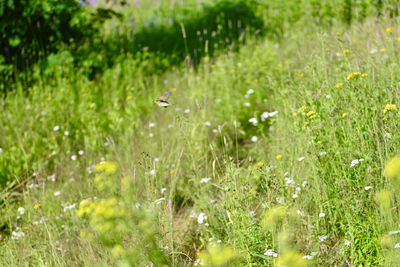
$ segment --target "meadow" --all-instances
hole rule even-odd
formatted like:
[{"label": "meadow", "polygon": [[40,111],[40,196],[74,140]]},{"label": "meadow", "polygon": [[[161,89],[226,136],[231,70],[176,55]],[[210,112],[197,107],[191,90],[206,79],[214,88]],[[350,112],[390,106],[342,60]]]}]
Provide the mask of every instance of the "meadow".
[{"label": "meadow", "polygon": [[[400,231],[398,206],[400,185],[400,109],[399,105],[400,67],[400,20],[392,15],[375,16],[365,11],[365,17],[343,20],[323,12],[311,18],[296,0],[284,2],[287,7],[278,17],[276,9],[258,9],[252,6],[234,15],[257,14],[243,28],[205,24],[216,29],[214,43],[200,37],[211,35],[210,30],[196,32],[202,21],[209,21],[214,15],[197,16],[199,1],[175,1],[175,10],[172,1],[144,1],[135,6],[136,24],[145,24],[154,14],[179,17],[181,11],[193,10],[193,15],[188,15],[192,28],[180,23],[172,23],[170,28],[155,29],[155,36],[147,28],[139,31],[144,48],[140,54],[127,51],[108,57],[105,48],[92,49],[90,56],[98,52],[100,59],[90,57],[77,65],[72,52],[64,49],[47,57],[45,67],[39,62],[30,69],[29,80],[25,74],[11,76],[8,68],[0,68],[3,76],[2,91],[6,90],[0,101],[0,200],[0,266],[397,266],[400,262]],[[109,47],[121,47],[130,39],[117,38],[112,30],[118,24],[124,35],[130,21],[113,19],[102,25],[104,35],[113,40]],[[172,47],[154,44],[163,31],[183,42]],[[172,92],[169,108],[162,108],[153,102],[166,91]],[[103,60],[111,60],[98,73],[93,72]],[[232,10],[221,5],[216,10]],[[153,37],[153,46],[145,43]]]}]

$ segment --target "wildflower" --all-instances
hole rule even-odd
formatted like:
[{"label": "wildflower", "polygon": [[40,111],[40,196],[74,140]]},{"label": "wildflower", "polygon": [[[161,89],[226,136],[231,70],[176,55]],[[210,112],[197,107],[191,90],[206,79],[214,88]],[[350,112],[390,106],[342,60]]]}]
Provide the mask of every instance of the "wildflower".
[{"label": "wildflower", "polygon": [[22,216],[24,214],[25,210],[23,207],[19,207],[18,210],[18,211]]},{"label": "wildflower", "polygon": [[190,112],[190,109],[185,109],[184,113],[187,114],[191,113]]},{"label": "wildflower", "polygon": [[400,243],[396,243],[394,247],[395,248],[400,248]]},{"label": "wildflower", "polygon": [[292,195],[293,200],[294,199],[298,198],[298,194],[296,193]]},{"label": "wildflower", "polygon": [[385,29],[386,33],[391,34],[392,32],[392,28],[388,27]]},{"label": "wildflower", "polygon": [[342,116],[342,118],[344,118],[348,116],[348,114],[347,113],[343,113]]},{"label": "wildflower", "polygon": [[327,236],[325,235],[321,235],[323,236],[318,236],[318,238],[320,242],[324,242],[327,238]]},{"label": "wildflower", "polygon": [[372,49],[371,51],[370,49],[370,54],[375,54],[379,52],[377,49]]},{"label": "wildflower", "polygon": [[397,40],[398,41],[400,42],[400,37],[398,37]]},{"label": "wildflower", "polygon": [[246,107],[250,107],[251,105],[249,102],[245,102],[244,105]]},{"label": "wildflower", "polygon": [[200,181],[200,183],[206,183],[210,181],[211,179],[211,177],[207,178],[202,178]]},{"label": "wildflower", "polygon": [[75,161],[77,158],[77,156],[76,155],[72,155],[71,158],[71,160]]},{"label": "wildflower", "polygon": [[304,160],[304,157],[301,157],[297,160],[300,162]]},{"label": "wildflower", "polygon": [[170,175],[173,175],[175,171],[173,169],[171,170],[170,171]]},{"label": "wildflower", "polygon": [[345,239],[344,241],[344,245],[349,246],[351,245],[351,242],[349,240]]},{"label": "wildflower", "polygon": [[288,250],[290,251],[287,251],[279,257],[276,263],[276,266],[285,267],[290,267],[294,266],[299,267],[306,266],[307,264],[305,260],[305,259],[302,258],[301,254],[298,253],[292,250]]},{"label": "wildflower", "polygon": [[308,111],[310,112],[306,113],[306,116],[311,119],[316,118],[316,112],[314,111]]},{"label": "wildflower", "polygon": [[249,98],[248,97],[255,92],[254,91],[253,89],[249,89],[246,93],[245,98]]},{"label": "wildflower", "polygon": [[392,139],[390,138],[392,137],[390,133],[385,133],[384,136],[384,138],[388,139]]},{"label": "wildflower", "polygon": [[273,249],[269,249],[263,254],[266,256],[272,256],[276,258],[277,256],[278,258],[278,253],[274,252]]},{"label": "wildflower", "polygon": [[211,126],[211,123],[208,121],[207,121],[203,123],[205,124],[203,125],[207,126]]},{"label": "wildflower", "polygon": [[297,214],[302,217],[306,216],[305,215],[303,211],[299,210],[297,210]]},{"label": "wildflower", "polygon": [[347,77],[347,80],[349,80],[353,78],[354,77],[360,76],[362,74],[359,72],[352,72],[354,73],[350,73]]},{"label": "wildflower", "polygon": [[168,189],[166,188],[162,188],[161,190],[161,194],[162,194]]},{"label": "wildflower", "polygon": [[252,142],[257,142],[258,141],[258,137],[257,136],[253,136],[251,139]]},{"label": "wildflower", "polygon": [[279,155],[276,155],[276,159],[278,159],[278,160],[282,159],[282,155],[281,154],[277,154]]},{"label": "wildflower", "polygon": [[341,88],[339,87],[343,86],[344,83],[342,82],[338,83],[334,86],[337,88]]},{"label": "wildflower", "polygon": [[83,150],[79,150],[78,153],[79,155],[83,155],[84,153],[84,151]]},{"label": "wildflower", "polygon": [[36,210],[39,209],[40,205],[40,203],[39,205],[38,203],[34,205],[34,209]]},{"label": "wildflower", "polygon": [[156,174],[156,170],[154,169],[150,171],[149,174],[154,176]]},{"label": "wildflower", "polygon": [[199,224],[203,224],[203,223],[207,218],[208,217],[204,214],[206,213],[200,213],[197,218],[198,225]]},{"label": "wildflower", "polygon": [[351,162],[350,167],[353,167],[363,161],[365,159],[360,158],[362,159],[356,159]]},{"label": "wildflower", "polygon": [[364,189],[367,191],[373,188],[372,186],[366,186]]},{"label": "wildflower", "polygon": [[350,49],[345,49],[343,52],[344,56],[345,55],[351,52]]},{"label": "wildflower", "polygon": [[386,52],[388,50],[386,48],[382,48],[381,47],[380,52]]},{"label": "wildflower", "polygon": [[365,77],[369,76],[367,75],[369,74],[364,73],[360,76]]},{"label": "wildflower", "polygon": [[57,191],[55,193],[54,191],[54,196],[58,196],[62,193],[58,191]]},{"label": "wildflower", "polygon": [[391,235],[400,233],[400,230],[395,230],[397,231],[391,231],[387,234]]},{"label": "wildflower", "polygon": [[257,118],[252,117],[254,118],[249,119],[250,124],[251,123],[255,126],[257,126],[258,122]]},{"label": "wildflower", "polygon": [[154,134],[153,133],[149,133],[149,137],[152,138],[154,137]]},{"label": "wildflower", "polygon": [[268,113],[270,112],[263,112],[261,116],[261,121],[265,121],[267,118],[275,116],[277,113],[278,115],[278,111],[276,111],[272,112]]},{"label": "wildflower", "polygon": [[97,172],[104,172],[106,174],[112,174],[116,172],[117,168],[117,164],[115,162],[107,161],[103,161],[95,166],[94,169]]},{"label": "wildflower", "polygon": [[259,162],[258,161],[257,166],[261,167],[265,164],[263,162]]},{"label": "wildflower", "polygon": [[17,232],[15,231],[13,231],[11,237],[11,239],[16,240],[17,240],[22,237],[25,237],[25,234],[21,231]]},{"label": "wildflower", "polygon": [[387,104],[384,109],[383,112],[385,114],[388,112],[393,110],[394,111],[398,110],[397,109],[397,106],[394,104]]},{"label": "wildflower", "polygon": [[400,184],[400,158],[398,157],[394,157],[386,163],[384,170],[384,174],[388,179],[397,184]]},{"label": "wildflower", "polygon": [[319,212],[319,217],[321,218],[325,217],[325,213],[321,212],[320,214]]},{"label": "wildflower", "polygon": [[52,129],[56,132],[61,128],[58,126],[56,126]]},{"label": "wildflower", "polygon": [[323,156],[327,154],[327,152],[321,152],[320,151],[319,156]]},{"label": "wildflower", "polygon": [[69,131],[64,131],[64,135],[67,136],[69,135]]},{"label": "wildflower", "polygon": [[72,205],[68,205],[64,207],[63,212],[65,213],[67,211],[72,209],[76,207],[76,204],[70,204]]}]

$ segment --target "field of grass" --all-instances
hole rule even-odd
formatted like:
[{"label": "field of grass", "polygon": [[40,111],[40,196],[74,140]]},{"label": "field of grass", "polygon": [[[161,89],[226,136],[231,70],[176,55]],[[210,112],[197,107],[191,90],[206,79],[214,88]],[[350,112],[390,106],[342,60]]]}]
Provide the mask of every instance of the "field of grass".
[{"label": "field of grass", "polygon": [[[338,22],[330,27],[320,27],[306,20],[300,20],[286,30],[281,39],[249,37],[238,51],[228,46],[212,58],[205,56],[195,68],[185,61],[182,66],[174,67],[163,73],[147,74],[147,60],[128,56],[93,80],[88,79],[84,70],[75,69],[67,52],[53,57],[54,71],[34,73],[37,81],[27,88],[21,83],[0,102],[0,181],[6,181],[1,193],[0,230],[0,266],[396,266],[400,261],[399,191],[400,187],[400,109],[399,105],[400,67],[400,22],[396,20],[370,18],[350,26]],[[170,108],[160,108],[153,102],[166,90],[172,91]]]}]

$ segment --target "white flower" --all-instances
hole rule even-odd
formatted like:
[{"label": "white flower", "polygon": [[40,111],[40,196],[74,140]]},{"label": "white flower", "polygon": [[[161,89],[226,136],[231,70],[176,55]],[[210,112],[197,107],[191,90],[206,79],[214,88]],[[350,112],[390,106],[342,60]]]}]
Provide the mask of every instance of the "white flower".
[{"label": "white flower", "polygon": [[72,155],[71,158],[71,160],[75,161],[77,158],[77,156],[76,155]]},{"label": "white flower", "polygon": [[303,189],[307,184],[307,181],[303,181],[302,185]]},{"label": "white flower", "polygon": [[207,126],[211,126],[211,122],[210,121],[206,121],[205,123],[204,121],[204,125]]},{"label": "white flower", "polygon": [[79,150],[78,153],[79,155],[83,155],[84,153],[84,151],[83,150]]},{"label": "white flower", "polygon": [[326,95],[326,98],[329,99],[332,97],[330,95]]},{"label": "white flower", "polygon": [[138,201],[135,205],[135,206],[138,210],[141,206],[141,205]]},{"label": "white flower", "polygon": [[69,134],[69,131],[65,131],[64,134],[66,136],[70,135]]},{"label": "white flower", "polygon": [[257,142],[258,141],[258,137],[257,136],[253,136],[251,139],[252,142]]},{"label": "white flower", "polygon": [[249,119],[250,124],[251,123],[255,126],[257,126],[258,122],[257,118],[252,117],[254,118]]},{"label": "white flower", "polygon": [[303,259],[312,260],[314,256],[310,255],[306,255],[302,257]]},{"label": "white flower", "polygon": [[345,238],[344,243],[346,246],[350,246],[351,244],[352,243],[348,240],[346,239]]},{"label": "white flower", "polygon": [[254,90],[253,89],[249,89],[246,93],[245,98],[246,98],[250,97],[248,96],[254,93]]},{"label": "white flower", "polygon": [[190,113],[190,109],[187,109],[183,112],[187,114]]},{"label": "white flower", "polygon": [[277,256],[278,258],[278,254],[273,251],[272,249],[268,249],[264,254],[266,256],[272,256],[276,258]]},{"label": "white flower", "polygon": [[150,122],[149,124],[149,128],[155,127],[155,123]]},{"label": "white flower", "polygon": [[261,121],[264,121],[268,118],[275,116],[277,113],[278,115],[278,111],[276,111],[272,112],[268,113],[270,112],[263,112],[261,116]]},{"label": "white flower", "polygon": [[216,101],[217,103],[221,103],[223,101],[219,98],[217,98]]},{"label": "white flower", "polygon": [[393,231],[389,232],[389,235],[397,234],[400,233],[400,230],[395,230],[397,231]]},{"label": "white flower", "polygon": [[67,211],[72,209],[76,207],[76,204],[75,203],[70,205],[65,206],[63,212],[65,213]]},{"label": "white flower", "polygon": [[3,148],[0,148],[0,152],[1,154],[3,150],[1,149]]},{"label": "white flower", "polygon": [[372,49],[371,51],[370,49],[370,54],[375,54],[379,52],[380,51],[376,49]]},{"label": "white flower", "polygon": [[55,131],[57,131],[61,128],[59,126],[55,126],[53,129]]},{"label": "white flower", "polygon": [[301,157],[297,160],[300,162],[304,160],[304,157]]},{"label": "white flower", "polygon": [[396,243],[394,247],[395,248],[400,248],[400,243]]},{"label": "white flower", "polygon": [[23,207],[19,207],[18,210],[18,211],[22,216],[24,214],[25,210]]},{"label": "white flower", "polygon": [[328,153],[326,152],[320,152],[319,155],[322,156],[326,155]]},{"label": "white flower", "polygon": [[149,174],[151,175],[155,175],[156,174],[156,170],[154,169],[150,171]]},{"label": "white flower", "polygon": [[373,188],[372,186],[366,186],[364,189],[367,191]]},{"label": "white flower", "polygon": [[319,212],[319,217],[321,217],[322,218],[326,216],[325,213],[321,212],[320,214]]},{"label": "white flower", "polygon": [[298,192],[302,191],[301,190],[301,189],[298,185],[296,188],[297,193]]},{"label": "white flower", "polygon": [[248,107],[252,105],[248,102],[245,102],[244,105],[246,107]]},{"label": "white flower", "polygon": [[161,194],[163,194],[167,189],[166,188],[162,188],[161,190]]},{"label": "white flower", "polygon": [[210,177],[208,178],[202,178],[200,181],[200,183],[205,183],[209,182],[212,178]]},{"label": "white flower", "polygon": [[58,191],[57,191],[55,193],[54,191],[54,196],[58,196],[62,193]]},{"label": "white flower", "polygon": [[159,162],[159,158],[154,158],[155,163],[156,162]]},{"label": "white flower", "polygon": [[174,125],[170,124],[166,127],[171,128],[173,128],[173,126]]},{"label": "white flower", "polygon": [[11,238],[14,240],[18,240],[20,237],[24,237],[25,236],[23,232],[19,231],[21,232],[17,232],[13,231],[12,234]]},{"label": "white flower", "polygon": [[305,215],[303,211],[299,210],[297,210],[297,214],[302,217],[306,216]]},{"label": "white flower", "polygon": [[351,162],[350,167],[353,167],[363,161],[365,160],[362,158],[360,159],[356,159]]},{"label": "white flower", "polygon": [[294,199],[298,198],[298,194],[296,193],[292,195],[293,200]]},{"label": "white flower", "polygon": [[151,138],[155,136],[154,135],[153,133],[149,133],[149,137]]},{"label": "white flower", "polygon": [[327,236],[325,235],[321,236],[318,236],[320,242],[324,242],[327,238]]},{"label": "white flower", "polygon": [[197,218],[197,220],[198,224],[202,224],[207,218],[208,217],[204,214],[206,213],[200,213]]}]

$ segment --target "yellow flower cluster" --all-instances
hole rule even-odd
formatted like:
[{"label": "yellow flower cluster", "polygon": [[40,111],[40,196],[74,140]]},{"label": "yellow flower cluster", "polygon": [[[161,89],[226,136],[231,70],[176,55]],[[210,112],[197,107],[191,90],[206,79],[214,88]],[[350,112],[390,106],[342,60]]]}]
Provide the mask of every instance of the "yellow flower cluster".
[{"label": "yellow flower cluster", "polygon": [[395,111],[397,110],[397,106],[394,104],[387,104],[384,109],[383,112],[385,114],[390,111]]},{"label": "yellow flower cluster", "polygon": [[119,207],[117,200],[114,198],[107,199],[101,199],[94,201],[90,199],[81,202],[77,211],[77,214],[79,217],[88,216],[92,225],[101,233],[105,233],[111,230],[113,226],[113,222],[114,220],[125,216],[126,214],[125,210]]},{"label": "yellow flower cluster", "polygon": [[345,49],[343,52],[344,56],[345,55],[351,52],[350,49]]},{"label": "yellow flower cluster", "polygon": [[354,77],[360,76],[362,74],[359,72],[354,72],[350,73],[347,77],[347,80],[349,80]]},{"label": "yellow flower cluster", "polygon": [[112,174],[116,172],[117,168],[117,164],[115,162],[105,161],[96,165],[94,169],[95,171],[101,173],[99,172],[104,172],[106,174]]},{"label": "yellow flower cluster", "polygon": [[312,110],[312,111],[307,112],[306,116],[311,119],[316,118],[317,117],[316,112]]}]

